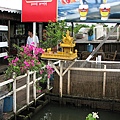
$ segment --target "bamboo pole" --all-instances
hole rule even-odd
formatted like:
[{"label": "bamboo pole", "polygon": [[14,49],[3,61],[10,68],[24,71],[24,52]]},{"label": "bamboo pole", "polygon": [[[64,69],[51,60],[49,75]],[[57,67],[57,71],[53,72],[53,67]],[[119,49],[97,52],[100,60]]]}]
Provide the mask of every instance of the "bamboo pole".
[{"label": "bamboo pole", "polygon": [[[103,79],[103,97],[105,97],[105,93],[106,83],[106,72],[104,72]],[[104,70],[106,70],[106,65],[104,65]]]}]

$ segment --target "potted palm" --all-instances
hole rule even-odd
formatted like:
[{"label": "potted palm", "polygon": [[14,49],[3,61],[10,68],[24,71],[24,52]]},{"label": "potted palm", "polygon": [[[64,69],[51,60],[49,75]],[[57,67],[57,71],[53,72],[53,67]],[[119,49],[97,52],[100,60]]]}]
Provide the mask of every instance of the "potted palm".
[{"label": "potted palm", "polygon": [[92,25],[88,31],[88,40],[91,41],[95,38],[94,37],[93,31],[94,25]]}]

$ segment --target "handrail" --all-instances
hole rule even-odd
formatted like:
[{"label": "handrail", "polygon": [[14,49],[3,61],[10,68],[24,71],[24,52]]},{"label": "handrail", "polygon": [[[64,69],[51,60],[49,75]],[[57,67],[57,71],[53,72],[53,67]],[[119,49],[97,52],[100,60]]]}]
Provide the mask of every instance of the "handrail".
[{"label": "handrail", "polygon": [[[37,82],[32,81],[30,82],[28,78],[31,78],[28,76],[33,75],[33,77],[36,72],[37,71],[31,71],[29,72],[28,70],[28,73],[17,77],[14,76],[15,74],[13,76],[13,78],[0,83],[0,87],[1,87],[8,84],[13,83],[13,90],[12,91],[7,93],[7,94],[0,97],[0,100],[4,99],[4,98],[13,94],[13,101],[14,99],[13,106],[13,111],[15,114],[27,106],[30,106],[28,105],[32,103],[30,102],[33,102],[37,100],[37,99],[41,97],[46,93],[44,93],[41,95],[37,97],[36,97],[35,93],[36,95],[36,87],[34,87],[36,83]],[[27,90],[27,101],[26,102],[28,103],[21,108],[17,110],[16,105],[17,105],[16,102],[16,95],[17,97],[16,93],[24,89],[26,88]],[[27,77],[26,81],[27,79],[27,84],[24,85],[19,87],[20,88],[16,88],[16,81],[20,80],[20,79],[24,78]],[[33,85],[34,93],[33,91],[34,97],[35,100],[30,101],[30,96],[29,94],[30,90],[30,86]],[[42,77],[36,78],[35,76],[35,81],[38,81],[42,79]]]}]

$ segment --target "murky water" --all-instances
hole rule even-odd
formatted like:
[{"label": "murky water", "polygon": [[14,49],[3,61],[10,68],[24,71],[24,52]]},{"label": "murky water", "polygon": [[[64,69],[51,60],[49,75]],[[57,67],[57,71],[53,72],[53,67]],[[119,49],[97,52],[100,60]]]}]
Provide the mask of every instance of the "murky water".
[{"label": "murky water", "polygon": [[85,108],[76,107],[69,105],[71,106],[63,106],[63,105],[61,106],[57,104],[49,104],[33,117],[32,120],[85,120],[86,117],[89,113],[94,112],[98,112],[98,114],[100,118],[97,120],[120,120],[120,113],[113,112],[109,111],[97,110]]}]

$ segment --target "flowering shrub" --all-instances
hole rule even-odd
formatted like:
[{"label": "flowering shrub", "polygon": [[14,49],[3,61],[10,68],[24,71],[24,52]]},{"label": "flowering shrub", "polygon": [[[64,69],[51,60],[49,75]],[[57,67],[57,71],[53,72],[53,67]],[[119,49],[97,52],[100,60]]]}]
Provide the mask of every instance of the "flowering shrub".
[{"label": "flowering shrub", "polygon": [[[40,55],[45,52],[44,51],[42,48],[36,48],[34,45],[34,43],[30,44],[32,45],[28,45],[20,47],[19,47],[16,45],[13,46],[16,47],[18,50],[19,51],[16,57],[11,57],[7,56],[3,59],[7,59],[9,63],[8,68],[5,73],[5,78],[6,80],[12,78],[12,75],[14,71],[16,74],[16,76],[22,75],[22,74],[26,73],[27,70],[34,71],[39,71],[39,72],[42,77],[42,78],[45,77],[41,75],[43,75],[42,73],[44,72],[49,79],[51,77],[49,76],[53,73],[53,69],[48,65],[44,65],[46,64],[41,60],[40,59]],[[41,79],[43,80],[45,79]]]}]

